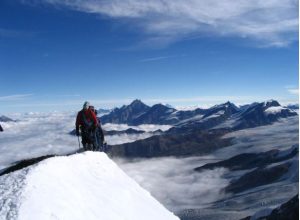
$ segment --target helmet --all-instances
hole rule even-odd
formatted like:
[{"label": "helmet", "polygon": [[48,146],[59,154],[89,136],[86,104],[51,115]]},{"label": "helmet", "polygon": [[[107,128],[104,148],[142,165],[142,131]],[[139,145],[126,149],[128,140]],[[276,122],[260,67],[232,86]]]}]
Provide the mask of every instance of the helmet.
[{"label": "helmet", "polygon": [[83,109],[88,109],[90,105],[91,104],[87,101],[85,101],[83,105]]},{"label": "helmet", "polygon": [[97,115],[98,112],[97,111],[94,106],[90,105],[89,108],[91,110]]},{"label": "helmet", "polygon": [[94,106],[90,105],[89,108],[90,109],[94,111],[95,110]]}]

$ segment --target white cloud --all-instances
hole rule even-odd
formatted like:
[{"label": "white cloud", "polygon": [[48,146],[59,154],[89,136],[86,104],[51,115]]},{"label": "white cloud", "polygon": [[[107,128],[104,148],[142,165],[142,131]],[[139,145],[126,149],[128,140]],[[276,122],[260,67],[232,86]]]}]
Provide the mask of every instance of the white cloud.
[{"label": "white cloud", "polygon": [[0,101],[8,101],[23,100],[21,99],[27,98],[31,96],[33,96],[33,94],[14,94],[16,95],[1,96],[0,97]]},{"label": "white cloud", "polygon": [[76,150],[78,146],[77,138],[68,134],[75,126],[75,115],[74,113],[52,112],[54,113],[32,113],[22,114],[17,117],[17,115],[12,119],[18,119],[21,121],[15,122],[0,123],[5,131],[1,134],[0,145],[0,154],[2,155],[0,158],[0,169],[8,165],[13,162],[20,160],[44,155],[57,153],[57,154],[61,153],[65,154]]},{"label": "white cloud", "polygon": [[178,55],[162,56],[152,57],[143,59],[138,62],[149,62],[163,60],[173,58],[179,57],[183,57],[187,55],[181,54],[183,55]]},{"label": "white cloud", "polygon": [[293,95],[299,95],[299,90],[298,86],[294,85],[287,85],[284,87],[287,91],[287,92]]},{"label": "white cloud", "polygon": [[125,130],[131,128],[138,130],[145,131],[145,133],[137,134],[124,134],[107,136],[106,139],[109,144],[114,145],[126,143],[135,142],[134,141],[148,138],[154,135],[152,132],[161,129],[159,130],[165,131],[171,128],[173,126],[167,125],[162,125],[148,124],[144,124],[136,126],[130,126],[126,124],[117,124],[107,123],[103,125],[102,126],[103,129],[108,131],[113,130],[120,131]]},{"label": "white cloud", "polygon": [[164,125],[148,124],[144,124],[136,126],[130,126],[126,124],[117,124],[107,123],[102,126],[105,130],[109,131],[112,130],[121,131],[126,130],[130,128],[137,130],[141,130],[147,132],[151,132],[161,129],[159,130],[165,131],[171,128],[173,126],[168,125]]},{"label": "white cloud", "polygon": [[79,11],[104,15],[112,18],[121,19],[127,18],[129,24],[137,25],[147,36],[146,44],[166,44],[181,40],[192,35],[211,34],[222,36],[235,36],[257,40],[259,41],[261,46],[285,46],[298,39],[298,0],[242,0],[238,1],[224,0],[175,0],[171,1],[165,0],[112,0],[108,1],[102,0],[78,0],[74,1],[64,0],[44,0],[44,2],[58,6],[64,6]]},{"label": "white cloud", "polygon": [[224,174],[228,171],[226,169],[222,168],[211,170],[206,170],[202,172],[195,172],[194,168],[205,164],[206,163],[212,162],[216,159],[212,156],[207,156],[205,157],[199,157],[181,158],[169,157],[128,161],[120,159],[115,159],[118,165],[131,177],[163,204],[170,210],[177,212],[184,209],[203,208],[208,204],[222,198],[224,196],[221,191],[229,182],[229,180],[224,178]]},{"label": "white cloud", "polygon": [[146,62],[157,61],[167,59],[171,57],[167,56],[161,56],[159,57],[153,57],[140,60],[140,62]]},{"label": "white cloud", "polygon": [[106,136],[105,140],[111,145],[116,145],[126,143],[130,143],[139,140],[148,138],[154,135],[150,133],[143,133],[141,134],[126,134],[116,135]]},{"label": "white cloud", "polygon": [[288,89],[288,92],[291,94],[295,95],[299,95],[299,89]]}]

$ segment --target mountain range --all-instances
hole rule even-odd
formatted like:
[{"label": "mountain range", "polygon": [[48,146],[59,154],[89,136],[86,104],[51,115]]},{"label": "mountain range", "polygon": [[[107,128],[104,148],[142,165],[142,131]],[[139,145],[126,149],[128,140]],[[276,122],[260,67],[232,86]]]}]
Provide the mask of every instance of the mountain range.
[{"label": "mountain range", "polygon": [[205,109],[198,108],[194,110],[184,111],[179,111],[161,104],[157,104],[150,107],[139,100],[135,100],[130,105],[117,108],[110,113],[101,117],[101,123],[124,123],[129,125],[152,124],[168,124],[173,126],[170,129],[145,139],[123,144],[110,146],[110,153],[112,156],[133,157],[181,156],[196,155],[202,155],[214,150],[225,147],[231,144],[231,140],[227,138],[221,138],[226,134],[233,131],[265,125],[271,124],[281,119],[298,115],[295,111],[285,107],[280,106],[278,102],[274,100],[258,103],[254,103],[240,108],[230,102],[228,102]]},{"label": "mountain range", "polygon": [[138,100],[134,100],[131,104],[122,106],[121,108],[116,108],[109,113],[101,117],[102,124],[109,123],[126,124],[130,125],[153,124],[159,124],[172,125],[176,128],[194,128],[206,130],[207,129],[211,129],[215,127],[220,128],[229,128],[233,130],[237,130],[252,127],[270,124],[282,118],[284,118],[297,115],[297,113],[291,109],[286,107],[282,107],[278,102],[274,100],[258,103],[254,103],[246,106],[238,107],[232,103],[228,102],[205,109],[198,108],[194,110],[184,111],[180,110],[161,104],[156,104],[151,107]]}]

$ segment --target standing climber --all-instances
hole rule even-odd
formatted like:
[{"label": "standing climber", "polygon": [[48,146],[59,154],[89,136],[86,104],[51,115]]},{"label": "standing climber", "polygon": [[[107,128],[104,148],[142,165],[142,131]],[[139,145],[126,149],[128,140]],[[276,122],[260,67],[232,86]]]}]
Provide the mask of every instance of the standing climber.
[{"label": "standing climber", "polygon": [[76,120],[76,135],[79,136],[81,130],[82,142],[82,143],[84,150],[94,150],[96,147],[96,141],[95,137],[96,129],[98,126],[98,121],[96,116],[94,112],[89,108],[90,106],[89,102],[86,101],[83,106],[82,110],[78,112]]},{"label": "standing climber", "polygon": [[[104,134],[101,126],[100,118],[97,117],[97,121],[98,119],[98,125],[95,132],[97,144],[97,148],[94,150],[104,152],[106,151],[106,143],[104,138]],[[97,116],[97,111],[94,107],[95,106],[90,106],[89,108],[94,112],[96,116]]]}]

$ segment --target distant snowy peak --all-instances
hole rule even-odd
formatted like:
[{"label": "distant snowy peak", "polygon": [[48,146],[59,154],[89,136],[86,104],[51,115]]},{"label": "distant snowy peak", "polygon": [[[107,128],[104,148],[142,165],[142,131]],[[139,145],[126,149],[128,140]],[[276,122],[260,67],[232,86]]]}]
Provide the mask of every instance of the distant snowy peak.
[{"label": "distant snowy peak", "polygon": [[282,118],[292,117],[293,116],[297,116],[297,112],[285,107],[282,107],[277,101],[273,100],[263,102],[259,103],[255,102],[249,105],[241,106],[239,111],[231,115],[227,120],[213,128],[215,129],[222,128],[229,128],[235,130],[243,129],[248,128],[271,124],[272,123],[277,121]]},{"label": "distant snowy peak", "polygon": [[105,115],[101,117],[101,121],[103,124],[108,123],[127,124],[132,124],[132,121],[136,118],[148,111],[151,108],[139,100],[137,99],[130,103],[132,104],[122,106],[121,108],[116,108],[108,114]]},{"label": "distant snowy peak", "polygon": [[299,104],[290,104],[286,106],[288,107],[287,108],[294,110],[298,110],[299,108]]},{"label": "distant snowy peak", "polygon": [[238,112],[239,112],[239,108],[232,103],[231,102],[227,102],[222,104],[216,105],[214,106],[209,109],[206,110],[206,113],[204,117],[210,116],[214,114],[220,115],[220,113],[225,114],[228,116],[229,116]]},{"label": "distant snowy peak", "polygon": [[150,107],[148,106],[141,101],[142,100],[137,99],[133,101],[129,106],[129,107],[141,109],[147,109]]},{"label": "distant snowy peak", "polygon": [[104,153],[86,152],[87,153],[73,155],[68,157],[56,157],[45,160],[34,167],[25,168],[26,172],[22,170],[11,173],[0,177],[1,184],[5,184],[0,189],[0,201],[4,208],[0,210],[0,219],[5,219],[9,216],[13,219],[31,220],[32,219],[51,219],[80,220],[84,219],[95,220],[103,219],[108,220],[114,220],[118,219],[129,220],[178,220],[180,219],[166,209],[145,190],[129,177],[112,161]]},{"label": "distant snowy peak", "polygon": [[170,108],[177,109],[172,106],[172,105],[165,103],[159,103],[169,108]]},{"label": "distant snowy peak", "polygon": [[233,103],[227,102],[222,104],[216,105],[208,109],[196,109],[194,115],[194,116],[189,119],[184,120],[177,124],[177,125],[185,127],[192,127],[200,129],[209,129],[225,121],[229,118],[234,114],[239,112],[239,108],[234,105]]},{"label": "distant snowy peak", "polygon": [[245,115],[256,111],[261,111],[265,112],[266,115],[271,114],[282,114],[283,117],[290,116],[298,114],[290,108],[288,107],[284,107],[279,104],[280,103],[274,100],[270,100],[260,103],[256,103],[256,102],[244,108],[243,109],[242,113]]},{"label": "distant snowy peak", "polygon": [[271,100],[273,99],[266,101],[262,103],[263,105],[263,107],[268,107],[266,108],[270,107],[273,107],[280,106],[279,102],[275,100]]},{"label": "distant snowy peak", "polygon": [[128,105],[123,105],[121,108],[117,108],[113,109],[113,112],[120,111],[124,111],[129,110],[134,111],[143,112],[150,108],[148,105],[144,104],[141,100],[137,99],[133,101]]},{"label": "distant snowy peak", "polygon": [[241,105],[240,110],[244,113],[251,112],[252,110],[259,109],[263,110],[263,111],[267,109],[268,108],[273,107],[277,107],[281,106],[278,101],[272,100],[267,100],[269,101],[261,102],[255,102],[251,104],[242,106]]},{"label": "distant snowy peak", "polygon": [[6,116],[2,115],[1,117],[0,115],[0,122],[13,122],[14,120]]},{"label": "distant snowy peak", "polygon": [[166,122],[169,115],[177,111],[173,108],[170,108],[162,104],[157,104],[155,105],[154,105],[146,112],[133,120],[132,123],[136,125],[143,124],[171,124],[167,122]]},{"label": "distant snowy peak", "polygon": [[273,107],[269,107],[263,111],[268,115],[269,114],[280,114],[286,112],[290,113],[294,112],[294,111],[284,107],[280,106],[271,106]]},{"label": "distant snowy peak", "polygon": [[104,115],[109,113],[113,110],[109,109],[99,109],[97,111],[99,116],[100,115]]},{"label": "distant snowy peak", "polygon": [[167,105],[160,104],[156,104],[151,107],[152,111],[158,110],[167,111],[170,113],[174,112],[175,111],[177,110],[171,107],[165,106]]},{"label": "distant snowy peak", "polygon": [[110,113],[101,117],[102,123],[116,123],[120,124],[120,123],[132,125],[151,124],[171,124],[171,122],[165,122],[166,117],[167,117],[171,114],[177,110],[162,104],[156,104],[151,107],[148,106],[139,100],[134,100],[130,105],[124,106],[120,108],[116,108]]},{"label": "distant snowy peak", "polygon": [[239,112],[239,108],[234,104],[228,101],[225,103],[216,105],[211,108],[211,109],[230,108],[237,112],[238,110]]},{"label": "distant snowy peak", "polygon": [[270,124],[274,122],[280,120],[278,119],[294,116],[298,115],[297,114],[296,112],[287,108],[280,106],[280,105],[277,101],[273,100],[270,100],[265,102],[259,103],[254,103],[250,105],[242,111],[239,113],[233,116],[234,125],[233,125],[235,129],[241,129],[258,126]]}]

